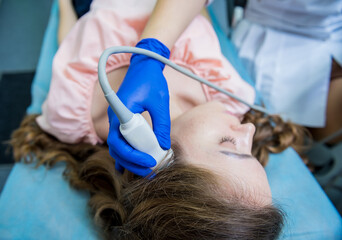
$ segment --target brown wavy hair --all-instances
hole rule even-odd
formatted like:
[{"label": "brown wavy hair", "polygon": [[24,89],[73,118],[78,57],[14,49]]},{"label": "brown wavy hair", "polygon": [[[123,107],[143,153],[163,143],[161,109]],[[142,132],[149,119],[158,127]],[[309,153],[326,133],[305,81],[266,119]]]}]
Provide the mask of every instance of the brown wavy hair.
[{"label": "brown wavy hair", "polygon": [[[186,164],[182,160],[181,148],[176,145],[172,146],[174,153],[174,162],[168,167],[160,170],[153,179],[137,177],[127,171],[123,174],[116,173],[114,160],[110,157],[107,146],[84,144],[68,144],[62,143],[52,136],[42,131],[35,121],[36,115],[30,115],[25,117],[19,129],[14,132],[10,142],[12,146],[15,160],[30,163],[34,163],[38,166],[44,164],[49,167],[60,161],[67,163],[64,175],[74,188],[86,190],[92,194],[89,203],[95,221],[102,230],[104,238],[111,239],[276,239],[280,234],[284,219],[284,214],[280,209],[271,205],[263,206],[251,203],[249,193],[236,191],[224,195],[216,176],[207,170]],[[290,146],[298,149],[302,146],[303,130],[299,127],[290,123],[285,123],[278,116],[265,117],[260,113],[250,112],[246,114],[244,122],[251,122],[257,125],[252,153],[262,164],[266,165],[269,152],[274,153],[280,152]]]},{"label": "brown wavy hair", "polygon": [[252,154],[264,167],[267,165],[269,157],[269,153],[279,153],[290,147],[294,148],[297,153],[301,155],[302,158],[306,163],[307,161],[304,153],[309,147],[312,141],[311,135],[307,129],[303,127],[288,121],[288,122],[283,121],[279,115],[266,115],[260,111],[251,110],[246,113],[242,122],[243,123],[252,123],[256,126],[256,131],[253,140]]}]

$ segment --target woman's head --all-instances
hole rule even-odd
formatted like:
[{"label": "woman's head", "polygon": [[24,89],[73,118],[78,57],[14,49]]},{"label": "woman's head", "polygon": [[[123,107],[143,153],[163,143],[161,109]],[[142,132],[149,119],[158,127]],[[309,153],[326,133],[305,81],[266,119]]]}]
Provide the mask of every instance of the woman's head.
[{"label": "woman's head", "polygon": [[179,145],[182,150],[183,159],[184,163],[210,170],[216,176],[222,187],[222,191],[229,195],[232,191],[239,192],[249,193],[249,199],[245,198],[244,200],[257,205],[271,204],[271,193],[265,172],[262,166],[252,155],[252,146],[255,129],[254,125],[250,123],[246,124],[241,124],[238,118],[228,113],[224,105],[215,101],[195,107],[172,121],[171,134],[171,139]]},{"label": "woman's head", "polygon": [[271,205],[261,201],[251,201],[250,197],[254,193],[248,188],[240,187],[239,180],[233,177],[224,180],[219,177],[221,173],[202,164],[193,164],[190,159],[191,155],[185,146],[181,146],[182,139],[177,139],[179,147],[173,146],[175,154],[173,163],[168,167],[160,170],[153,179],[144,179],[135,177],[128,173],[122,175],[115,173],[115,164],[105,147],[86,145],[67,145],[59,142],[54,138],[41,131],[35,122],[35,116],[25,118],[20,129],[13,134],[12,143],[17,161],[24,157],[30,161],[33,152],[40,165],[44,163],[51,165],[58,161],[67,161],[67,167],[65,175],[74,187],[86,190],[91,193],[90,205],[96,221],[109,239],[275,239],[280,233],[283,221],[283,214]]},{"label": "woman's head", "polygon": [[[252,124],[241,125],[240,121],[235,117],[227,114],[224,106],[216,101],[196,107],[172,121],[171,134],[173,145],[174,155],[170,165],[158,171],[154,178],[138,179],[121,184],[120,208],[116,205],[109,205],[97,212],[97,219],[106,230],[108,238],[121,239],[274,239],[279,235],[283,222],[283,216],[280,210],[272,206],[271,195],[265,172],[261,165],[251,154],[253,136],[255,129]],[[107,220],[115,215],[116,224]],[[94,199],[93,206],[101,199]],[[87,172],[96,170],[88,168]]]},{"label": "woman's head", "polygon": [[[112,163],[99,158],[88,159],[88,163],[84,165],[80,172],[81,179],[94,184],[97,190],[89,203],[95,212],[96,220],[104,230],[108,239],[247,239],[275,239],[280,233],[283,221],[283,216],[281,212],[271,205],[258,206],[249,204],[243,200],[244,193],[233,191],[230,195],[222,194],[221,184],[213,173],[203,168],[187,164],[176,146],[175,159],[169,167],[161,169],[153,179],[130,178],[129,174],[118,177],[114,172],[114,167]],[[104,182],[112,184],[95,184]]]}]

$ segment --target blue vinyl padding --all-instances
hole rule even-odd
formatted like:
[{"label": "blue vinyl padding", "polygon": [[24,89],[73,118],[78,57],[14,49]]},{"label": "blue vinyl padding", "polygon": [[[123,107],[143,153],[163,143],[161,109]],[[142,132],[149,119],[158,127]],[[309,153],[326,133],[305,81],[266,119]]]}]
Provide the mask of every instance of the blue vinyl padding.
[{"label": "blue vinyl padding", "polygon": [[[0,239],[99,239],[88,210],[87,203],[89,197],[88,193],[72,189],[63,178],[64,163],[47,170],[43,165],[36,170],[33,166],[20,163],[14,166],[0,197]],[[342,219],[314,178],[293,149],[290,148],[279,154],[272,154],[266,169],[275,202],[282,206],[287,215],[287,220],[281,239],[319,240],[324,239],[341,239],[342,233]],[[38,68],[32,87],[33,98],[32,103],[27,113],[40,113],[42,103],[48,90],[51,76],[51,63],[57,47],[58,6],[55,1],[52,10],[50,20],[45,36]],[[230,61],[237,69],[246,81],[253,85],[253,83],[243,70],[243,66],[237,57],[235,49],[229,40],[213,21],[214,26],[222,45],[222,51]]]},{"label": "blue vinyl padding", "polygon": [[33,165],[17,164],[16,163],[10,174],[1,196],[0,201],[0,240],[37,240],[41,239],[58,240],[79,239],[86,240],[97,239],[97,233],[89,212],[87,209],[87,202],[89,198],[89,193],[82,191],[77,191],[71,188],[61,175],[66,165],[60,164],[48,170],[43,166],[37,169]]},{"label": "blue vinyl padding", "polygon": [[29,114],[41,113],[42,104],[46,97],[49,90],[51,77],[52,73],[52,64],[53,58],[58,48],[58,41],[57,34],[59,18],[58,5],[57,1],[53,1],[52,7],[50,16],[47,28],[45,32],[39,59],[36,70],[36,73],[32,84],[31,91],[32,101],[30,106],[28,107],[27,112]]}]

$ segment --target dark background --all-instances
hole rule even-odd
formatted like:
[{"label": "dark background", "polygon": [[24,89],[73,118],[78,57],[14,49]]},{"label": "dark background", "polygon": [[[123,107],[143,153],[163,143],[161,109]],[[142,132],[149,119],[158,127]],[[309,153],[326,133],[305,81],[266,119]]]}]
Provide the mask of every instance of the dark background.
[{"label": "dark background", "polygon": [[38,60],[44,33],[48,22],[52,0],[0,0],[0,192],[9,173],[13,165],[13,160],[11,151],[6,143],[10,138],[11,132],[18,127],[25,113],[26,109],[30,104],[31,100],[30,89]]}]

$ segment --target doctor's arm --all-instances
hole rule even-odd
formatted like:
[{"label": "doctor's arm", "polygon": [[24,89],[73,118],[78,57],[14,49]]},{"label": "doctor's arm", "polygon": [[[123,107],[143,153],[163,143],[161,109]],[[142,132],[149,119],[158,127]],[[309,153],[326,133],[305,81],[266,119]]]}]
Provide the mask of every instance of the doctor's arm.
[{"label": "doctor's arm", "polygon": [[70,31],[77,21],[77,15],[75,11],[71,0],[60,0],[58,1],[59,7],[59,17],[58,36],[58,44],[60,45],[63,40]]},{"label": "doctor's arm", "polygon": [[195,16],[199,14],[203,7],[205,6],[206,0],[159,0],[156,5],[148,22],[142,34],[140,39],[149,38],[153,38],[157,39],[170,49],[182,33],[191,22]]}]

